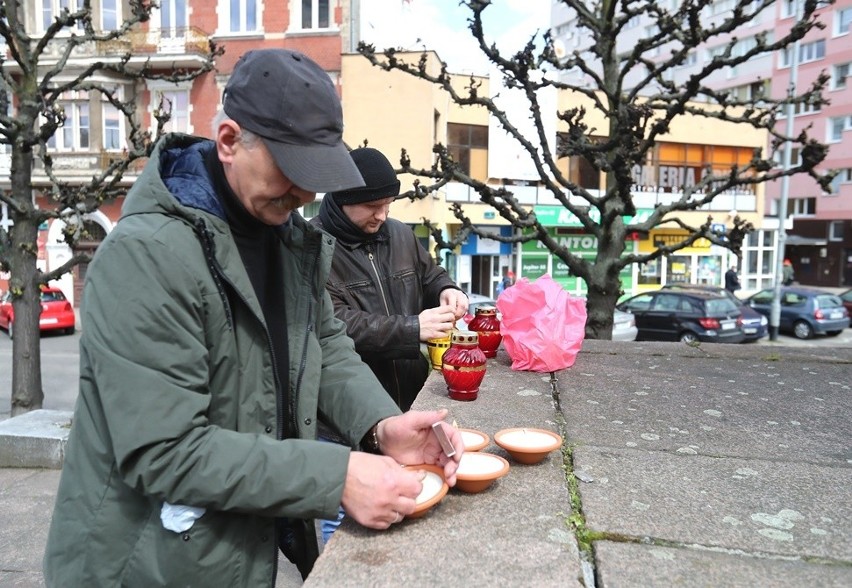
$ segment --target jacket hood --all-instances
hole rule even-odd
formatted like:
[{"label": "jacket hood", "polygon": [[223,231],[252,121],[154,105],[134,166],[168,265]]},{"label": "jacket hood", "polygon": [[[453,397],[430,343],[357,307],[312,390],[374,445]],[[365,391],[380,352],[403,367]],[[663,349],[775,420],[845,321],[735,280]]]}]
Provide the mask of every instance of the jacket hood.
[{"label": "jacket hood", "polygon": [[171,134],[163,136],[155,147],[150,158],[138,180],[130,190],[122,207],[122,216],[141,213],[162,212],[187,217],[192,216],[188,209],[197,209],[224,220],[225,214],[219,199],[215,192],[205,164],[205,157],[216,147],[213,141],[181,134]]}]

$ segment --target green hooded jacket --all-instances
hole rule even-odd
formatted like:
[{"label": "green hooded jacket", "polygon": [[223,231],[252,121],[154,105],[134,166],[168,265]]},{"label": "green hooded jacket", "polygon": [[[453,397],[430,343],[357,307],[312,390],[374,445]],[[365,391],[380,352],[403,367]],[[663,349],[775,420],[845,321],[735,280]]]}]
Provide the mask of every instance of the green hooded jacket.
[{"label": "green hooded jacket", "polygon": [[[127,196],[119,223],[99,247],[86,276],[80,349],[80,388],[44,559],[47,586],[200,586],[274,586],[277,569],[276,519],[290,518],[301,542],[296,559],[304,575],[318,554],[312,519],[337,517],[351,447],[315,441],[318,417],[333,425],[354,448],[378,420],[401,413],[357,354],[324,289],[333,254],[333,239],[294,214],[281,231],[289,350],[289,379],[279,379],[263,314],[203,164],[204,151],[215,148],[213,142],[182,135],[169,135],[160,142],[143,172]],[[185,532],[166,530],[160,515],[164,503],[204,508],[204,514]],[[278,406],[277,382],[290,381],[289,407]],[[298,439],[279,439],[286,429],[298,431]]]}]

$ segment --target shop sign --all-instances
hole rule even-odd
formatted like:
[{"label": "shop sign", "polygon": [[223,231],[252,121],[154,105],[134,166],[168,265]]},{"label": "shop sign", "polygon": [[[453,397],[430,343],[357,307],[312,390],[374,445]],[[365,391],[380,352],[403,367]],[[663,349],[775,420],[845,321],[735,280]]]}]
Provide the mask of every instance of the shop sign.
[{"label": "shop sign", "polygon": [[[598,248],[598,241],[595,236],[586,234],[578,233],[579,234],[559,235],[551,234],[551,238],[555,240],[559,246],[563,247],[575,254],[582,255],[583,253],[592,254],[596,253]],[[538,240],[524,242],[521,249],[526,253],[547,252],[546,246]]]},{"label": "shop sign", "polygon": [[545,274],[547,270],[547,259],[539,257],[523,257],[521,264],[521,276],[533,279],[537,278]]},{"label": "shop sign", "polygon": [[[544,226],[565,227],[581,227],[583,226],[578,217],[565,207],[552,205],[536,205],[533,209],[538,221]],[[646,221],[654,210],[652,209],[638,209],[636,215],[632,216],[623,216],[624,223],[641,223]],[[599,222],[600,218],[600,214],[597,209],[591,208],[588,213],[593,222]]]},{"label": "shop sign", "polygon": [[568,266],[560,259],[553,257],[553,278],[557,280],[562,279],[566,279],[570,277],[570,272]]}]

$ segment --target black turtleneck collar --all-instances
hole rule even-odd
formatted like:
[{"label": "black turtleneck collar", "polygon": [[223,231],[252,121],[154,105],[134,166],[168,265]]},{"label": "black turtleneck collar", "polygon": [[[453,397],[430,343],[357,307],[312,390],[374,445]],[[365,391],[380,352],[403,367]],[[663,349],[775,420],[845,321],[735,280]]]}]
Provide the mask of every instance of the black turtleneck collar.
[{"label": "black turtleneck collar", "polygon": [[384,223],[375,234],[364,232],[352,222],[331,195],[326,194],[323,198],[318,215],[324,229],[334,236],[339,242],[349,245],[354,245],[376,241],[382,241],[387,239],[387,229]]}]

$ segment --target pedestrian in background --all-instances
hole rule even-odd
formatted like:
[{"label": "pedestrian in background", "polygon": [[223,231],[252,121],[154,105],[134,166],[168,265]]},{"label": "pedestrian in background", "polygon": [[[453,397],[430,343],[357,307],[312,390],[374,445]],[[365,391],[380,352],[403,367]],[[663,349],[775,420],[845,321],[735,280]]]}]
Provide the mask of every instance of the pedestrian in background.
[{"label": "pedestrian in background", "polygon": [[786,286],[792,285],[795,279],[794,269],[792,263],[789,259],[784,259],[782,269],[782,284]]},{"label": "pedestrian in background", "polygon": [[[179,134],[164,136],[124,202],[121,220],[100,246],[86,276],[83,333],[80,344],[80,387],[44,559],[46,586],[274,586],[279,547],[306,578],[319,552],[313,519],[336,515],[340,503],[360,525],[384,530],[414,510],[422,476],[398,464],[438,463],[453,486],[458,462],[444,456],[431,428],[447,411],[402,413],[356,354],[324,288],[332,254],[332,240],[303,220],[295,210],[314,200],[316,191],[331,192],[364,185],[342,141],[342,114],[337,92],[326,72],[300,52],[276,49],[249,52],[238,61],[224,91],[223,110],[214,121],[214,141]],[[344,435],[348,446],[316,441],[318,414]],[[463,447],[458,430],[443,424],[454,445]]]},{"label": "pedestrian in background", "polygon": [[732,265],[726,272],[724,276],[725,282],[725,289],[733,294],[733,293],[741,288],[741,284],[738,276],[736,266]]},{"label": "pedestrian in background", "polygon": [[503,273],[503,276],[496,290],[498,296],[503,292],[514,284],[515,280],[515,274],[510,270],[505,269]]}]

